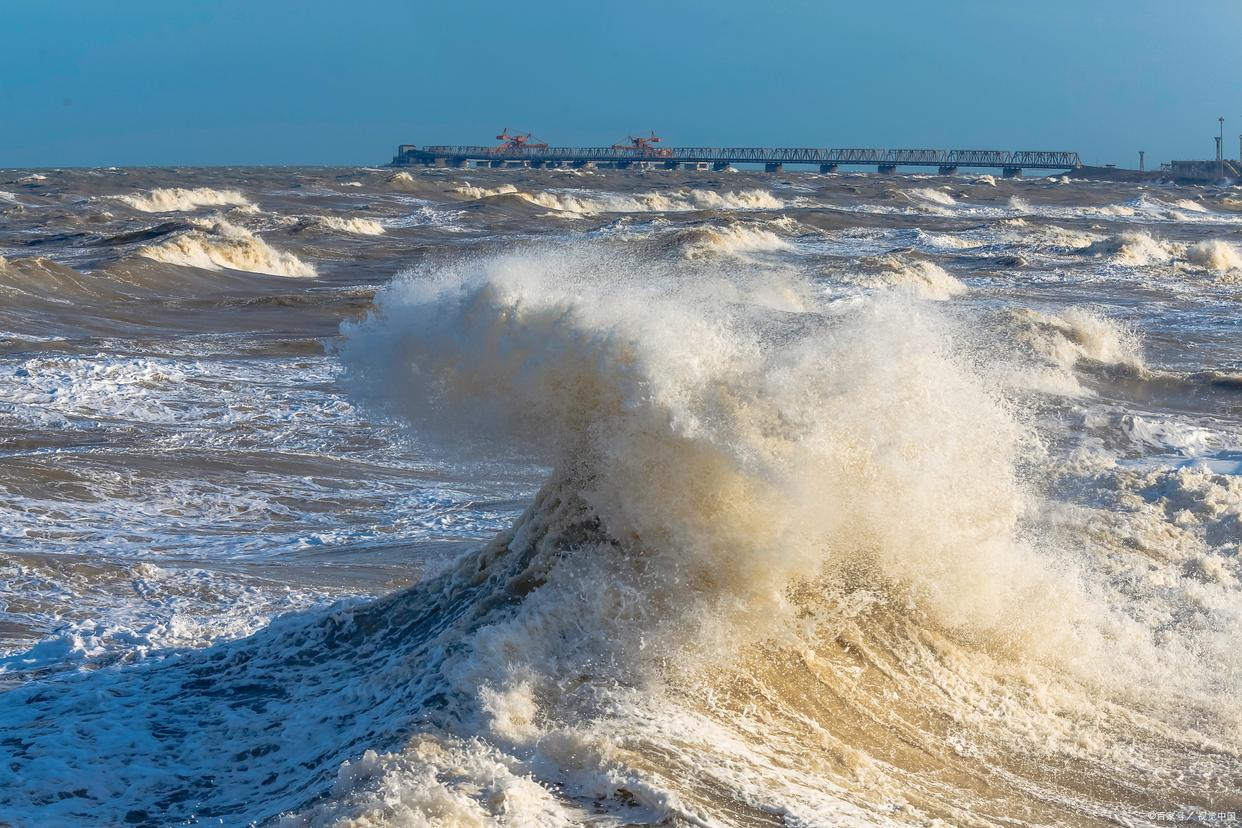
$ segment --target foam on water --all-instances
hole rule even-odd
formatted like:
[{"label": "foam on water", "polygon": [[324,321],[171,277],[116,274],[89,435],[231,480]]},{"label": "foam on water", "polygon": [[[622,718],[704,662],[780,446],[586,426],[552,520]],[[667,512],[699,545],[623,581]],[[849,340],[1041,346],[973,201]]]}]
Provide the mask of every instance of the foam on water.
[{"label": "foam on water", "polygon": [[631,195],[621,195],[604,192],[557,191],[529,192],[521,191],[511,184],[504,184],[490,189],[464,184],[454,190],[470,199],[481,199],[510,196],[557,211],[579,215],[625,212],[678,212],[713,209],[720,210],[769,210],[782,208],[785,204],[766,190],[754,190],[719,192],[701,189],[681,189],[668,192],[654,192]]},{"label": "foam on water", "polygon": [[[346,194],[337,174],[252,172],[245,186],[270,212],[135,231],[133,215],[59,239],[33,208],[12,219],[49,255],[31,259],[26,236],[3,236],[4,326],[23,331],[0,357],[1,626],[12,643],[0,662],[0,819],[20,824],[430,825],[535,824],[1146,824],[1164,806],[1233,811],[1242,779],[1240,471],[1232,242],[1192,190],[1126,195],[1099,185],[984,181],[961,191],[862,176],[796,177],[787,185],[740,171],[733,193],[604,172],[552,191],[521,170],[505,186],[452,192],[455,171],[375,172]],[[354,219],[363,208],[389,232],[366,239],[316,223],[315,261],[341,262],[308,291],[275,279],[132,264],[137,245],[195,268],[294,266],[256,234],[295,234],[283,215]],[[129,324],[135,301],[108,293],[122,280],[151,300],[125,340],[85,336],[59,319]],[[388,558],[394,571],[368,583],[346,576]],[[170,175],[133,171],[130,186],[157,191]],[[228,181],[213,173],[173,180],[220,190]],[[410,588],[373,599],[399,570]],[[789,216],[693,213],[776,208]],[[400,263],[406,272],[361,306]],[[158,292],[175,279],[191,299]],[[1131,215],[1090,213],[1113,203]]]},{"label": "foam on water", "polygon": [[292,277],[313,277],[317,275],[315,268],[291,253],[274,248],[251,231],[222,219],[196,222],[196,229],[180,233],[156,245],[147,245],[139,248],[138,255],[168,264],[212,270],[228,269]]},{"label": "foam on water", "polygon": [[907,195],[916,199],[944,206],[953,206],[957,204],[957,200],[953,198],[950,194],[941,189],[925,188],[915,188],[905,191]]},{"label": "foam on water", "polygon": [[328,230],[357,235],[376,236],[383,235],[385,231],[384,227],[378,220],[354,216],[345,217],[337,216],[309,216],[302,220],[308,223]]},{"label": "foam on water", "polygon": [[1177,249],[1168,243],[1157,239],[1145,232],[1129,232],[1098,241],[1083,249],[1083,254],[1102,256],[1120,264],[1139,266],[1171,262],[1177,255]]},{"label": "foam on water", "polygon": [[1242,258],[1235,245],[1219,240],[1205,240],[1189,246],[1186,250],[1186,258],[1190,262],[1220,273],[1242,270]]},{"label": "foam on water", "polygon": [[238,190],[220,190],[204,187],[190,189],[180,188],[157,188],[145,194],[138,193],[116,196],[116,200],[136,210],[144,212],[173,212],[190,211],[207,206],[233,206],[250,207],[254,205]]},{"label": "foam on water", "polygon": [[743,256],[747,254],[792,250],[791,244],[767,226],[752,224],[733,223],[722,225],[707,225],[682,232],[677,239],[682,248],[682,255],[689,259],[694,259],[722,255]]},{"label": "foam on water", "polygon": [[942,301],[965,294],[968,290],[966,285],[935,263],[924,260],[910,260],[894,255],[886,255],[864,261],[865,269],[830,274],[831,281],[873,289],[891,290],[925,299]]}]

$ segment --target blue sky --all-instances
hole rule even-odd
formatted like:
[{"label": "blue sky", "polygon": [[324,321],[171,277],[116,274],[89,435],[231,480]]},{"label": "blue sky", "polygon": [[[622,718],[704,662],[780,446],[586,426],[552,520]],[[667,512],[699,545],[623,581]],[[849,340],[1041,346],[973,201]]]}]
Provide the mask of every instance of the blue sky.
[{"label": "blue sky", "polygon": [[1136,150],[1146,149],[1149,164],[1174,158],[1212,156],[1217,116],[1226,116],[1226,152],[1236,158],[1242,123],[1242,5],[1234,0],[1089,0],[853,2],[619,0],[611,3],[354,0],[112,0],[4,0],[0,5],[0,124],[0,166],[274,163],[374,164],[389,160],[397,143],[488,143],[502,127],[526,131],[555,144],[609,144],[634,131],[655,129],[674,145],[854,146],[1079,150],[1086,162],[1136,164]]}]

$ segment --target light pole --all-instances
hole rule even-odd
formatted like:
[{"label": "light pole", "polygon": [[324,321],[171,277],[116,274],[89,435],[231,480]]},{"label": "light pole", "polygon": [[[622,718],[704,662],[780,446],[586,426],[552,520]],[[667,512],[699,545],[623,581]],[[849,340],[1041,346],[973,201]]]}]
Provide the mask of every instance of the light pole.
[{"label": "light pole", "polygon": [[1223,179],[1224,175],[1223,148],[1223,129],[1224,119],[1221,115],[1218,119],[1219,125],[1219,135],[1217,139],[1217,152],[1218,178]]}]

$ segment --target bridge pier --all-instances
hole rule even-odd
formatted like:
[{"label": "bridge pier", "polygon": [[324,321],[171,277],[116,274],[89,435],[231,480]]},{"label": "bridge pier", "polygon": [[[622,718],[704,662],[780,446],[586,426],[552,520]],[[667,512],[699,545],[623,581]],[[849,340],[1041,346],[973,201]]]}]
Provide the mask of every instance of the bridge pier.
[{"label": "bridge pier", "polygon": [[712,163],[711,170],[719,172],[728,170],[730,168],[731,164],[728,162],[717,161]]},{"label": "bridge pier", "polygon": [[783,163],[775,162],[777,163],[765,163],[765,172],[771,173],[782,172],[783,170]]},{"label": "bridge pier", "polygon": [[679,162],[675,161],[667,161],[663,163],[663,168],[667,170],[678,170],[681,166]]},{"label": "bridge pier", "polygon": [[821,174],[837,173],[840,165],[833,163],[825,163],[819,165],[819,170]]},{"label": "bridge pier", "polygon": [[949,176],[956,175],[958,171],[958,167],[955,165],[941,165],[938,170],[938,174],[942,176]]},{"label": "bridge pier", "polygon": [[619,169],[629,169],[633,162],[629,161],[623,161],[619,160],[614,163],[614,168]]},{"label": "bridge pier", "polygon": [[1023,172],[1021,167],[1005,166],[1002,170],[1002,176],[1005,178],[1016,178],[1021,177]]},{"label": "bridge pier", "polygon": [[894,174],[896,171],[896,165],[888,164],[882,164],[877,166],[877,172],[880,174]]},{"label": "bridge pier", "polygon": [[453,168],[464,168],[468,166],[468,160],[463,158],[453,158],[447,160],[446,166]]},{"label": "bridge pier", "polygon": [[589,169],[595,167],[595,162],[587,161],[579,161],[575,162],[572,162],[570,166],[574,169]]},{"label": "bridge pier", "polygon": [[488,163],[491,168],[503,168],[506,162],[502,160],[492,160]]}]

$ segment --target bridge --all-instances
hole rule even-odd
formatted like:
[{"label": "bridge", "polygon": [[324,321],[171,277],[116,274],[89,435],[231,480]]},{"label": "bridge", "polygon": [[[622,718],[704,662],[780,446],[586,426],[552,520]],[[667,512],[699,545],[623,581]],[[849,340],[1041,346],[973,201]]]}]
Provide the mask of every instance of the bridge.
[{"label": "bridge", "polygon": [[821,173],[836,172],[840,166],[875,166],[879,173],[895,173],[898,167],[934,167],[943,175],[955,174],[959,167],[1000,169],[1005,177],[1021,176],[1023,169],[1071,170],[1082,166],[1078,153],[1063,151],[1030,151],[845,148],[684,147],[678,148],[579,147],[479,146],[431,145],[400,145],[393,166],[439,166],[458,167],[475,166],[574,167],[605,166],[617,168],[682,168],[723,170],[735,164],[762,164],[768,172],[780,172],[786,164],[818,166]]}]

